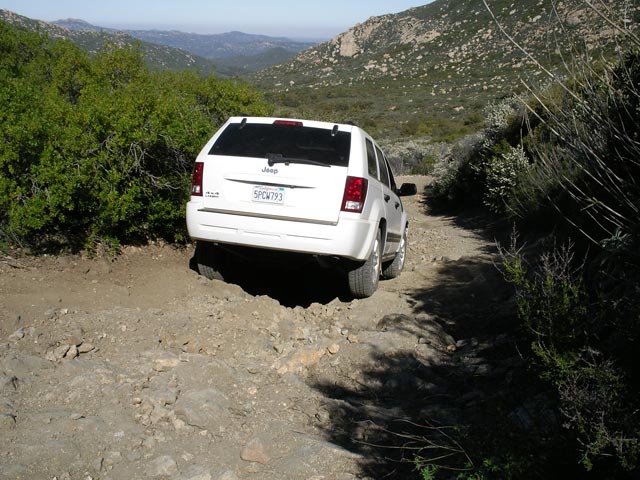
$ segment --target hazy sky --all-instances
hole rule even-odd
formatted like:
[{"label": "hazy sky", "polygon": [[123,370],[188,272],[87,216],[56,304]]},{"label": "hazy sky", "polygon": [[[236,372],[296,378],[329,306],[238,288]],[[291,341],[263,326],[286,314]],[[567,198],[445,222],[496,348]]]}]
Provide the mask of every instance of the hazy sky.
[{"label": "hazy sky", "polygon": [[110,0],[102,1],[80,0],[0,0],[0,7],[31,18],[48,21],[70,18],[81,19],[98,26],[128,29],[170,29],[199,33],[221,33],[237,30],[247,33],[300,38],[330,38],[373,16],[403,11],[409,8],[426,4],[433,0],[231,0]]}]

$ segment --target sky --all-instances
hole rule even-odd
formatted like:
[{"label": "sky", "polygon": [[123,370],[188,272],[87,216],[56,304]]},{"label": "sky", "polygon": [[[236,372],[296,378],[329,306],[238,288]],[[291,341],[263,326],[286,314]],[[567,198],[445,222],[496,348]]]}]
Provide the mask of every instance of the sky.
[{"label": "sky", "polygon": [[75,0],[0,0],[0,8],[12,11],[18,14],[38,20],[51,21],[70,18],[81,19],[98,26],[111,28],[177,30],[202,34],[235,31],[293,38],[328,39],[373,16],[399,12],[429,3],[434,0],[233,0],[109,0],[103,1]]}]

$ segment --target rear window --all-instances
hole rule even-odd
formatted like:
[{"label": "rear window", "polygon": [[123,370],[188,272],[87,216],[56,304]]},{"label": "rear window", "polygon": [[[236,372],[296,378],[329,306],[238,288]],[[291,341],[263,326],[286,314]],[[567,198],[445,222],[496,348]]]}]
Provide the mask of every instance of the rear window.
[{"label": "rear window", "polygon": [[348,166],[351,138],[351,133],[338,131],[332,136],[332,130],[299,126],[273,124],[231,123],[225,129],[209,151],[209,155],[267,158],[267,154],[280,154],[284,157],[288,157],[315,161],[334,166]]}]

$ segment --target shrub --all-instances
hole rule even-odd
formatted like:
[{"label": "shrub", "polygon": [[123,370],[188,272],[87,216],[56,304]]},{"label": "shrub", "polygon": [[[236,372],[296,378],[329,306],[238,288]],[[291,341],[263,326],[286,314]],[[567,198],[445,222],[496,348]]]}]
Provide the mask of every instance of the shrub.
[{"label": "shrub", "polygon": [[640,83],[640,51],[633,50],[625,54],[619,61],[597,70],[591,70],[572,82],[571,89],[566,88],[560,105],[551,105],[541,117],[542,123],[537,131],[538,139],[531,147],[536,160],[538,174],[554,181],[546,182],[544,196],[555,198],[554,189],[566,192],[561,201],[554,201],[554,207],[558,210],[587,237],[595,243],[612,236],[619,230],[626,234],[637,230],[637,206],[640,199],[640,191],[634,179],[640,174],[637,159],[640,154],[637,140],[640,133],[639,87]]},{"label": "shrub", "polygon": [[489,158],[485,166],[486,184],[486,190],[484,196],[484,203],[489,209],[495,213],[503,213],[507,207],[512,203],[512,197],[517,190],[517,186],[519,179],[528,169],[529,165],[529,161],[522,146],[518,144],[515,148],[503,141],[500,145],[504,151],[496,151],[496,155]]},{"label": "shrub", "polygon": [[508,205],[511,200],[511,193],[521,172],[528,168],[524,148],[520,145],[524,111],[520,97],[513,96],[488,106],[484,112],[484,128],[480,134],[466,136],[457,140],[449,157],[437,160],[433,170],[434,179],[432,193],[435,198],[444,199],[453,205],[475,205],[483,203],[496,213],[503,213],[509,210]]},{"label": "shrub", "polygon": [[443,201],[451,205],[472,205],[482,200],[484,189],[483,170],[476,167],[480,162],[480,154],[485,137],[483,133],[467,136],[457,141],[451,149],[450,154],[436,159],[432,172],[434,179],[430,193],[431,200],[439,202]]},{"label": "shrub", "polygon": [[410,140],[384,145],[385,154],[393,167],[397,174],[415,174],[426,175],[432,173],[434,163],[436,158],[443,158],[449,151],[450,147],[446,144],[431,143],[430,141]]},{"label": "shrub", "polygon": [[[519,315],[532,339],[532,350],[539,375],[554,386],[558,393],[559,409],[564,419],[564,427],[572,431],[580,445],[580,460],[587,470],[591,470],[595,463],[614,456],[621,470],[637,468],[640,449],[640,422],[635,407],[636,386],[621,352],[626,349],[625,343],[635,343],[634,339],[620,337],[619,332],[610,328],[609,318],[617,312],[597,293],[590,292],[587,287],[588,280],[584,263],[575,264],[573,245],[567,245],[542,254],[534,266],[530,267],[516,246],[514,236],[509,251],[502,250],[502,270],[507,280],[514,284]],[[635,321],[639,320],[636,300]]]},{"label": "shrub", "polygon": [[53,42],[44,37],[21,31],[0,22],[0,106],[0,132],[0,236],[5,242],[18,243],[36,248],[89,247],[101,242],[116,246],[124,242],[141,242],[158,238],[178,242],[185,238],[184,213],[192,161],[211,133],[229,116],[235,114],[267,114],[271,109],[255,90],[242,83],[199,77],[192,73],[150,72],[144,65],[141,53],[134,48],[107,47],[92,59],[69,42]]}]

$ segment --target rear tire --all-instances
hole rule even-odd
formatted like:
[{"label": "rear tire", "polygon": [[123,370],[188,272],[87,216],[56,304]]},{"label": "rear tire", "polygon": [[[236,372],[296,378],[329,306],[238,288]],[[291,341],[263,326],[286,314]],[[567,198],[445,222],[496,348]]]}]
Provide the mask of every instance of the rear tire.
[{"label": "rear tire", "polygon": [[195,253],[195,257],[199,273],[210,280],[225,280],[221,272],[221,268],[223,255],[219,247],[209,242],[201,241],[197,241]]},{"label": "rear tire", "polygon": [[406,256],[406,252],[407,234],[406,229],[401,240],[401,243],[393,261],[383,266],[383,270],[382,274],[384,278],[389,279],[395,278],[400,275],[403,269],[405,262]]},{"label": "rear tire", "polygon": [[372,251],[367,261],[356,268],[348,272],[348,281],[350,293],[356,298],[363,298],[370,297],[377,289],[380,277],[382,248],[380,231],[377,232]]}]

